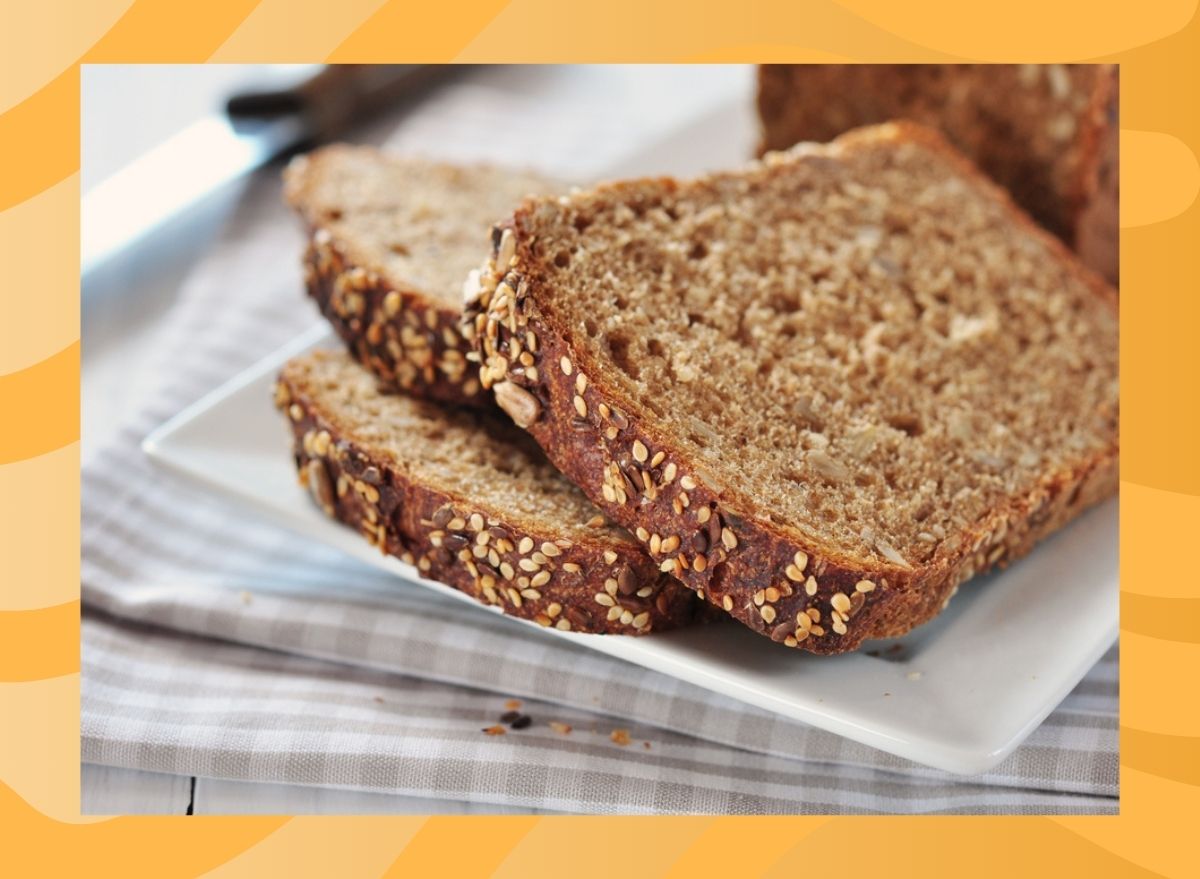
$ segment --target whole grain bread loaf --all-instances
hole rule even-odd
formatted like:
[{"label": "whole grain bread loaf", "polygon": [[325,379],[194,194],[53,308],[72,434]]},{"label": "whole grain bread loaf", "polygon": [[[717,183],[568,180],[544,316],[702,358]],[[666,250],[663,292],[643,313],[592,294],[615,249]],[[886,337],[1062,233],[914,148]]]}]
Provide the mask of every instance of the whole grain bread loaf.
[{"label": "whole grain bread loaf", "polygon": [[447,584],[503,612],[563,630],[592,633],[644,634],[687,624],[701,607],[691,592],[661,571],[629,534],[605,519],[587,499],[552,467],[529,437],[499,416],[476,410],[447,408],[403,395],[380,394],[374,379],[343,352],[316,352],[286,363],[276,383],[275,404],[287,416],[300,480],[326,514],[359,531],[370,543],[416,567],[425,576]]},{"label": "whole grain bread loaf", "polygon": [[1076,248],[1090,265],[1115,283],[1116,249],[1084,217],[1111,209],[1115,231],[1116,174],[1103,175],[1111,185],[1096,185],[1110,148],[1114,168],[1117,136],[1117,66],[1109,64],[1037,65],[888,64],[884,65],[762,65],[759,76],[758,107],[762,125],[761,151],[785,149],[800,141],[827,141],[854,127],[905,118],[938,128],[984,171],[1008,189],[1015,200],[1044,225]]},{"label": "whole grain bread loaf", "polygon": [[562,198],[529,200],[493,233],[494,251],[469,299],[464,330],[478,345],[481,381],[546,450],[551,460],[613,519],[633,531],[662,567],[751,628],[779,642],[817,653],[841,653],[870,638],[898,635],[936,615],[964,580],[1026,553],[1034,543],[1117,488],[1118,359],[1116,294],[931,130],[901,122],[858,130],[824,146],[804,144],[740,170],[683,182],[664,178],[616,183]]},{"label": "whole grain bread loaf", "polygon": [[310,235],[304,259],[306,289],[352,353],[389,388],[443,401],[479,405],[489,401],[463,358],[467,350],[458,332],[464,278],[474,269],[492,223],[508,215],[524,195],[559,191],[562,185],[534,175],[488,166],[459,166],[391,155],[369,147],[334,145],[294,159],[285,170],[285,198],[306,223]]}]

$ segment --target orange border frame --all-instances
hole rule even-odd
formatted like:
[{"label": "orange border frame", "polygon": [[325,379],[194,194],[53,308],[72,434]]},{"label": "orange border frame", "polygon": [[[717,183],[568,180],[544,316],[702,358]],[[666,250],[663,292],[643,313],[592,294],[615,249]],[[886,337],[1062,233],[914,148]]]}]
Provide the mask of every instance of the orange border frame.
[{"label": "orange border frame", "polygon": [[[58,0],[39,4],[6,4],[0,86],[0,254],[6,281],[0,291],[0,776],[0,861],[7,875],[234,876],[302,876],[603,874],[756,876],[807,873],[995,877],[1025,874],[1195,876],[1197,860],[1192,832],[1200,807],[1200,587],[1182,562],[1200,526],[1200,463],[1195,378],[1200,375],[1200,271],[1200,163],[1200,37],[1195,0],[1094,3],[1012,0],[989,10],[980,4],[854,0],[736,4],[616,0],[588,5],[539,0],[472,0],[443,15],[438,6],[395,0],[344,0],[338,4],[281,0],[211,0],[203,5],[161,0]],[[1122,347],[1124,403],[1122,493],[1122,806],[1119,818],[321,818],[85,818],[78,816],[78,323],[79,64],[88,62],[311,61],[647,61],[937,61],[944,60],[1115,61],[1122,64]]]}]

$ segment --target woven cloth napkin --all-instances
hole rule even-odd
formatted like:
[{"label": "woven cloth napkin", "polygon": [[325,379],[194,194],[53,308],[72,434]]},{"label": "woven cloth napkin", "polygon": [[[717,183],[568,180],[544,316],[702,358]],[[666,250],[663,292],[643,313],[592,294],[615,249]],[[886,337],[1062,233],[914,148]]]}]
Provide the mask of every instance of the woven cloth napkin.
[{"label": "woven cloth napkin", "polygon": [[[1117,809],[1117,650],[1110,651],[1030,738],[999,767],[968,780],[932,770],[563,641],[407,583],[282,530],[152,467],[138,446],[146,432],[318,321],[301,295],[299,230],[280,205],[276,173],[255,181],[220,242],[190,277],[156,339],[154,378],[135,416],[85,460],[82,477],[82,582],[83,602],[82,758],[85,762],[206,777],[329,786],[531,809],[601,813],[1115,813]],[[406,119],[391,143],[405,149],[477,158],[439,145],[463,143],[516,111],[532,121],[525,139],[485,147],[483,157],[569,173],[551,157],[583,151],[617,154],[627,145],[598,129],[592,114],[466,83]],[[514,697],[536,723],[503,736],[482,735]],[[628,745],[613,742],[617,730],[628,733]]]}]

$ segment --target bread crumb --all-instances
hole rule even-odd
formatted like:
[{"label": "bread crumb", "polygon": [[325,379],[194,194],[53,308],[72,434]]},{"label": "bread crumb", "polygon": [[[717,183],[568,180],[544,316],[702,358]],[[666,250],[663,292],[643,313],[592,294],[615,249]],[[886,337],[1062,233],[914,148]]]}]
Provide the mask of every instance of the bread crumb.
[{"label": "bread crumb", "polygon": [[240,596],[241,602],[245,605],[250,605],[253,601],[253,595],[249,591],[243,590],[240,592]]},{"label": "bread crumb", "polygon": [[618,745],[623,747],[629,745],[631,740],[628,730],[622,729],[614,729],[610,735],[611,740]]},{"label": "bread crumb", "polygon": [[493,736],[503,735],[506,733],[506,729],[500,725],[494,725],[492,726],[483,728],[482,730],[486,735]]},{"label": "bread crumb", "polygon": [[382,704],[385,700],[380,696],[377,695],[373,697],[373,701],[377,703]]},{"label": "bread crumb", "polygon": [[509,699],[504,703],[504,707],[509,710],[514,710],[519,709],[522,705],[522,701],[515,699]]},{"label": "bread crumb", "polygon": [[918,671],[912,671],[907,674],[907,679],[910,681],[919,681],[922,677],[922,672]]},{"label": "bread crumb", "polygon": [[551,721],[549,724],[550,728],[559,733],[565,735],[570,734],[572,730],[572,726],[565,723],[555,721]]},{"label": "bread crumb", "polygon": [[651,747],[651,743],[648,741],[643,741],[643,748],[649,750]]}]

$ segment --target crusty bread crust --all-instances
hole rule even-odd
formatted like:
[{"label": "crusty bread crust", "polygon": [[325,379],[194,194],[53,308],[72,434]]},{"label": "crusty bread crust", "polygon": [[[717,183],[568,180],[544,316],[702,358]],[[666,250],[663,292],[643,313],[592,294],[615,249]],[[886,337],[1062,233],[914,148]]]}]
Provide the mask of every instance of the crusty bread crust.
[{"label": "crusty bread crust", "polygon": [[[437,580],[505,613],[562,630],[589,633],[641,635],[685,625],[706,614],[691,592],[658,570],[656,565],[634,542],[605,539],[572,542],[515,517],[416,481],[404,470],[359,444],[341,422],[337,411],[322,404],[304,382],[303,372],[286,364],[275,387],[275,405],[288,418],[299,479],[324,513],[356,530],[373,546],[414,566],[427,578]],[[472,551],[486,545],[483,558]]]},{"label": "crusty bread crust", "polygon": [[[543,446],[552,462],[612,519],[633,531],[660,565],[707,599],[756,631],[786,645],[825,655],[854,650],[866,639],[899,635],[936,616],[966,579],[1021,556],[1084,509],[1117,491],[1118,442],[1060,472],[1048,473],[1032,491],[1010,499],[961,535],[960,549],[917,567],[873,564],[818,548],[794,531],[771,520],[733,486],[711,484],[699,462],[692,460],[605,375],[541,307],[533,249],[526,225],[537,203],[530,200],[493,234],[493,253],[465,313],[464,334],[474,340],[483,386],[495,388],[498,401]],[[937,134],[914,124],[895,124],[852,132],[835,141],[832,150],[852,148],[860,140],[883,137],[921,142],[945,155],[951,163],[1002,201],[1015,221],[1040,238],[1088,284],[1108,307],[1116,308],[1116,294],[1097,276],[1078,263],[1058,240],[1038,227]],[[505,356],[513,338],[533,357],[526,362]],[[823,149],[809,145],[798,149],[799,155]]]},{"label": "crusty bread crust", "polygon": [[307,292],[356,359],[375,374],[384,388],[450,403],[490,408],[491,402],[464,358],[468,348],[459,333],[461,313],[417,291],[396,288],[378,273],[355,263],[327,230],[312,226],[304,257],[304,278]]}]

